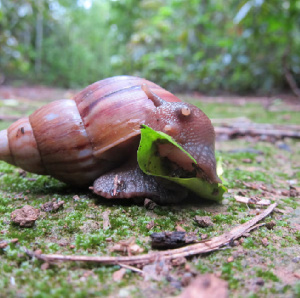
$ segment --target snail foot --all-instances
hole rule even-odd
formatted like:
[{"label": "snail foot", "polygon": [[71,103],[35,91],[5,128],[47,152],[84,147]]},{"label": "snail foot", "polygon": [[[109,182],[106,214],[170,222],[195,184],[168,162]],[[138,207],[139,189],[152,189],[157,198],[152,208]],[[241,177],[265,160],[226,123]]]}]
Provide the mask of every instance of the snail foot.
[{"label": "snail foot", "polygon": [[153,176],[146,175],[139,167],[136,160],[131,160],[119,168],[104,174],[95,181],[93,187],[93,192],[108,199],[119,199],[142,198],[150,198],[154,201],[162,204],[175,203],[180,201],[187,197],[188,191],[180,186],[173,183],[158,180]]}]

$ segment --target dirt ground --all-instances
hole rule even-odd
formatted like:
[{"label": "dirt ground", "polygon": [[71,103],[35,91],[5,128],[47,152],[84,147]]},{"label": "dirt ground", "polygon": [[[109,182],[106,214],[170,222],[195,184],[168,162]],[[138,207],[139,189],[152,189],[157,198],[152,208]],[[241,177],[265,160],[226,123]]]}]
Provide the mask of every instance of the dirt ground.
[{"label": "dirt ground", "polygon": [[[2,297],[87,297],[107,296],[112,297],[167,297],[171,296],[194,297],[192,293],[214,293],[216,288],[222,289],[218,297],[282,297],[300,297],[300,141],[296,138],[260,135],[249,135],[230,137],[220,134],[217,138],[216,146],[217,154],[223,161],[223,182],[228,190],[221,203],[190,200],[182,204],[147,208],[132,201],[109,201],[95,196],[88,190],[76,190],[48,177],[37,176],[1,162],[0,167],[0,273],[0,288]],[[118,256],[123,254],[115,250],[116,245],[126,246],[125,256],[136,243],[138,254],[151,252],[150,235],[155,232],[172,231],[182,231],[193,234],[200,242],[222,234],[260,214],[270,203],[278,203],[273,213],[262,221],[263,225],[239,238],[224,248],[208,254],[198,255],[183,260],[177,264],[159,262],[139,268],[141,272],[119,266],[105,266],[81,263],[65,263],[51,264],[30,258],[24,252],[24,248],[47,254],[52,253],[74,255]],[[178,96],[200,107],[209,116],[216,127],[224,126],[229,127],[235,122],[279,125],[286,130],[300,132],[300,100],[288,95],[280,95],[271,97],[237,96],[225,96],[211,97],[195,93]],[[40,86],[24,87],[0,86],[0,129],[7,128],[13,121],[31,113],[40,106],[54,100],[70,98],[76,94],[78,90],[63,90]],[[23,228],[13,222],[11,214],[27,205],[31,205],[34,221]],[[198,217],[210,217],[209,225],[201,226],[194,220]],[[25,222],[23,216],[18,222]],[[262,200],[266,205],[260,205]]]}]

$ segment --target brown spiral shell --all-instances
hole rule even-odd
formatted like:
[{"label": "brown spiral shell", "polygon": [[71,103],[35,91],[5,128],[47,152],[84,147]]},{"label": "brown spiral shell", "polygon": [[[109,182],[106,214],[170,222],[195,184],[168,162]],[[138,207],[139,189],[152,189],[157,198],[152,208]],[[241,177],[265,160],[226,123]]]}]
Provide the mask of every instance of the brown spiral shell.
[{"label": "brown spiral shell", "polygon": [[15,122],[6,130],[0,131],[0,159],[34,173],[50,175],[62,181],[80,186],[90,184],[103,173],[117,166],[128,157],[137,146],[140,133],[140,125],[144,123],[148,112],[154,108],[153,103],[141,88],[142,84],[147,84],[151,90],[160,97],[169,102],[176,102],[180,101],[177,97],[159,86],[147,80],[141,78],[128,76],[118,76],[99,81],[89,86],[83,90],[72,99],[59,100],[43,106],[28,117],[22,118]]}]

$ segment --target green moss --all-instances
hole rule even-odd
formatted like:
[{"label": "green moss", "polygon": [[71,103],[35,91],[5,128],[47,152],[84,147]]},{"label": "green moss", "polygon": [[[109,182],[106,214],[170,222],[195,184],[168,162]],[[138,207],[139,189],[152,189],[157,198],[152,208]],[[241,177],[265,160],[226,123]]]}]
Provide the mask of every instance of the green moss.
[{"label": "green moss", "polygon": [[[116,252],[111,252],[110,247],[119,241],[134,237],[137,244],[144,248],[146,253],[150,248],[149,235],[154,232],[175,230],[177,225],[197,235],[206,234],[211,238],[253,218],[252,212],[258,206],[248,206],[235,201],[234,196],[239,190],[247,191],[247,196],[256,195],[262,197],[272,194],[247,188],[243,182],[261,182],[273,190],[288,189],[290,183],[285,180],[292,180],[299,186],[299,145],[292,140],[288,144],[293,149],[292,153],[280,150],[273,144],[265,142],[251,142],[243,139],[219,143],[220,153],[224,162],[224,178],[230,190],[223,205],[206,202],[187,202],[181,205],[158,206],[152,212],[131,201],[110,201],[98,198],[86,190],[77,190],[67,186],[54,179],[27,173],[24,178],[17,168],[0,161],[0,241],[8,241],[8,246],[0,251],[0,284],[1,294],[5,297],[79,297],[120,296],[135,297],[173,295],[180,294],[167,280],[159,281],[147,280],[146,291],[143,279],[137,274],[127,271],[121,282],[113,282],[112,275],[120,266],[103,266],[92,264],[69,263],[52,265],[46,270],[41,269],[42,262],[25,256],[23,247],[33,250],[40,249],[46,253],[54,253],[88,255],[121,255]],[[228,281],[231,297],[265,297],[300,296],[300,283],[290,286],[276,276],[277,268],[290,266],[295,269],[298,263],[291,262],[291,255],[299,255],[300,233],[292,229],[299,212],[299,199],[276,195],[274,199],[278,204],[278,208],[289,211],[284,214],[274,213],[263,222],[275,221],[276,225],[272,230],[262,227],[252,231],[250,236],[244,238],[243,244],[236,247],[229,246],[222,250],[188,259],[186,266],[197,274],[208,273],[216,273]],[[56,212],[43,214],[32,228],[21,228],[10,223],[10,214],[14,210],[28,204],[37,208],[53,198],[65,201],[64,207]],[[259,118],[261,122],[282,123],[282,113],[268,112],[263,109],[257,110],[260,104],[246,103],[244,115],[255,121]],[[212,118],[229,118],[241,115],[241,108],[228,104],[217,105],[207,103],[203,107]],[[214,226],[206,228],[200,228],[193,219],[196,215],[212,217]],[[180,281],[185,271],[184,266],[172,268],[170,275]],[[103,211],[109,211],[110,228],[103,230]],[[260,150],[261,154],[243,152],[233,153],[229,150],[244,149],[249,148]],[[262,278],[266,284],[252,289],[256,278]],[[291,113],[291,122],[300,124],[295,114]],[[263,246],[262,238],[268,238],[268,246]],[[154,227],[149,229],[147,223],[154,221]],[[234,256],[233,262],[227,262],[230,256]],[[15,238],[19,238],[17,243],[9,242]],[[250,165],[242,161],[250,158]],[[258,155],[262,160],[257,162]],[[79,198],[74,199],[76,194]]]},{"label": "green moss", "polygon": [[299,205],[299,204],[298,200],[295,200],[295,198],[285,198],[287,199],[282,199],[282,203],[283,202],[288,206],[293,207],[291,208],[296,209]]},{"label": "green moss", "polygon": [[231,224],[233,223],[235,219],[236,219],[234,215],[222,214],[218,214],[213,217],[213,221],[219,224],[225,224],[223,223]]},{"label": "green moss", "polygon": [[256,271],[256,273],[258,277],[262,277],[265,281],[266,280],[277,282],[279,281],[279,278],[272,272],[268,270],[263,270],[260,268],[259,267]]},{"label": "green moss", "polygon": [[236,276],[235,271],[235,264],[230,262],[231,263],[226,263],[222,265],[221,269],[222,275],[223,278],[228,281],[230,289],[235,289],[239,287],[240,283],[240,281],[238,277]]},{"label": "green moss", "polygon": [[248,249],[253,249],[257,247],[257,246],[254,241],[252,237],[248,237],[244,239],[243,246],[244,247]]},{"label": "green moss", "polygon": [[228,186],[230,187],[234,187],[243,186],[243,182],[259,181],[272,184],[274,182],[273,177],[265,174],[267,173],[257,171],[253,172],[248,171],[237,168],[229,170],[226,170],[224,176],[228,182]]}]

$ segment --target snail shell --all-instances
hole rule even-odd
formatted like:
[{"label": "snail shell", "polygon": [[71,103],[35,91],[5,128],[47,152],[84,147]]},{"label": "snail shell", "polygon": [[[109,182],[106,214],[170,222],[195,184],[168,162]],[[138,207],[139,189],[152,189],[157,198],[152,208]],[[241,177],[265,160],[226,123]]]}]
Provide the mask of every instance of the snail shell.
[{"label": "snail shell", "polygon": [[29,116],[18,120],[7,129],[0,132],[0,159],[34,173],[52,176],[64,182],[80,186],[89,185],[97,178],[109,170],[117,167],[131,155],[133,150],[137,150],[140,132],[140,125],[144,123],[148,114],[156,107],[141,87],[145,83],[152,92],[169,102],[180,102],[178,98],[159,86],[147,80],[141,78],[128,76],[118,76],[99,81],[87,87],[72,99],[55,101],[42,107]]},{"label": "snail shell", "polygon": [[90,85],[70,100],[66,99],[55,101],[42,107],[29,116],[20,119],[14,123],[6,130],[0,131],[0,159],[34,173],[52,176],[67,183],[79,186],[90,185],[94,182],[94,192],[107,198],[128,198],[145,196],[155,198],[158,202],[167,203],[182,200],[187,194],[187,190],[170,182],[159,180],[143,173],[138,166],[136,156],[140,138],[140,130],[141,124],[145,124],[157,131],[163,131],[169,135],[194,157],[197,163],[195,164],[175,146],[168,144],[157,144],[158,154],[168,160],[175,169],[186,171],[213,183],[221,182],[216,173],[216,163],[214,153],[215,132],[209,118],[199,109],[193,105],[181,102],[177,97],[154,83],[141,78],[126,76],[119,76],[106,79]]}]

